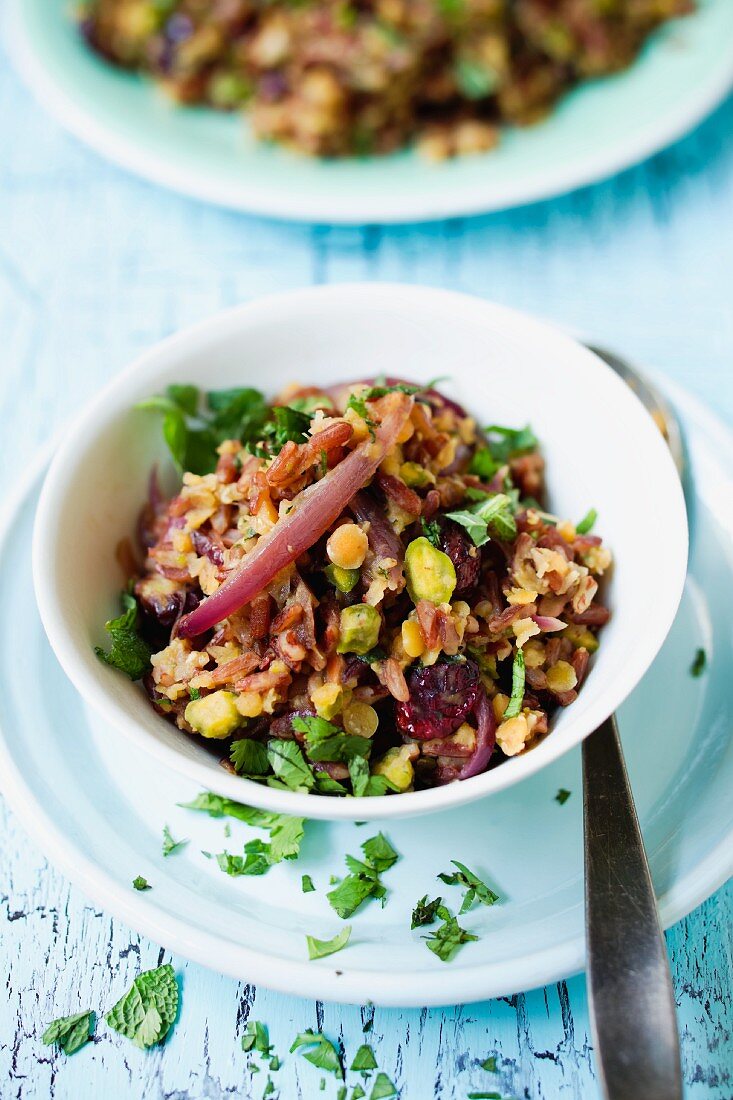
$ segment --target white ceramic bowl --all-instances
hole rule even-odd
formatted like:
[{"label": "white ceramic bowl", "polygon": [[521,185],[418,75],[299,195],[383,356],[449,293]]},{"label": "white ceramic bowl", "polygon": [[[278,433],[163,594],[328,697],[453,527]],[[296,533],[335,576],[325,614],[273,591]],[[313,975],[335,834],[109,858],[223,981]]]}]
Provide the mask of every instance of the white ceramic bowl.
[{"label": "white ceramic bowl", "polygon": [[[624,701],[654,659],[672,623],[682,591],[687,562],[687,524],[681,485],[663,439],[637,398],[601,360],[561,332],[537,320],[486,301],[446,291],[398,285],[364,284],[308,289],[262,299],[222,313],[153,347],[110,383],[84,410],[59,448],[45,481],[35,524],[33,558],[36,593],[44,626],[59,661],[82,696],[117,732],[150,753],[150,768],[170,767],[222,795],[280,812],[331,819],[389,818],[452,807],[495,792],[525,778],[576,745]],[[153,462],[172,472],[157,418],[134,407],[172,382],[191,382],[210,389],[249,384],[273,394],[289,381],[328,383],[383,373],[424,381],[447,374],[451,379],[441,387],[485,423],[531,424],[543,444],[552,510],[574,519],[596,507],[599,527],[616,561],[608,596],[614,612],[577,702],[558,713],[549,735],[535,748],[484,775],[426,791],[368,799],[342,799],[274,790],[233,775],[220,767],[215,756],[153,712],[140,686],[97,661],[92,645],[105,642],[103,623],[117,613],[122,576],[114,554],[119,539],[134,532]]]}]

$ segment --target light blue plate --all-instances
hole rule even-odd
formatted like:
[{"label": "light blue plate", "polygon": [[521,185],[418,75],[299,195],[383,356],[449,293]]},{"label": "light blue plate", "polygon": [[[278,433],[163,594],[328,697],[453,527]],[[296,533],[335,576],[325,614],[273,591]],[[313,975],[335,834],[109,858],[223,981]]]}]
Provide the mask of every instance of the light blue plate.
[{"label": "light blue plate", "polygon": [[[403,858],[383,879],[391,892],[385,909],[369,902],[353,920],[352,943],[339,954],[314,963],[307,960],[305,933],[328,939],[343,926],[324,900],[330,874],[344,872],[343,857],[376,831],[375,826],[311,822],[298,861],[276,866],[265,877],[230,879],[200,852],[241,851],[244,839],[260,834],[236,821],[225,838],[224,823],[176,807],[197,793],[188,780],[166,773],[87,712],[63,675],[46,641],[33,600],[29,550],[34,507],[47,459],[40,463],[5,514],[6,533],[0,545],[0,650],[3,654],[0,700],[0,784],[14,811],[45,853],[99,905],[166,947],[228,974],[300,995],[344,1001],[418,1006],[478,1000],[543,985],[584,967],[580,751],[576,750],[523,783],[457,811],[393,822],[386,831]],[[670,396],[683,415],[690,457],[691,558],[688,584],[675,625],[656,662],[619,714],[624,746],[665,927],[678,920],[722,884],[733,870],[733,696],[729,688],[733,659],[733,439],[711,415],[678,390]],[[418,897],[440,893],[457,912],[461,892],[435,879],[457,858],[486,878],[502,899],[492,908],[475,908],[461,921],[482,938],[464,947],[451,965],[441,963],[410,928],[410,912]],[[190,837],[188,848],[164,860],[161,853],[162,824],[169,823],[175,838]],[[708,670],[694,680],[688,670],[699,645],[708,651]],[[141,873],[154,887],[141,895],[130,884]],[[300,884],[302,873],[311,874],[317,891],[303,895]],[[554,799],[561,786],[573,792],[564,806]]]},{"label": "light blue plate", "polygon": [[128,169],[175,190],[235,209],[286,218],[331,223],[402,222],[483,212],[545,198],[603,178],[646,157],[690,129],[721,100],[733,81],[733,0],[698,0],[699,11],[693,16],[666,24],[648,43],[637,62],[626,72],[583,85],[565,98],[548,120],[533,128],[506,132],[497,151],[431,166],[412,153],[338,162],[315,161],[255,142],[240,119],[202,109],[173,107],[147,82],[113,68],[92,54],[78,35],[65,0],[8,0],[7,5],[14,54],[26,79],[48,109],[83,140]]}]

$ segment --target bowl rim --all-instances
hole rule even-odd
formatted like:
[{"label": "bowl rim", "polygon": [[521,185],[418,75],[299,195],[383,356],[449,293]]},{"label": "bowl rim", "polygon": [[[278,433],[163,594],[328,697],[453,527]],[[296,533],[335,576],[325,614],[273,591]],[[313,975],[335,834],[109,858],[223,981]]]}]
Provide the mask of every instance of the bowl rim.
[{"label": "bowl rim", "polygon": [[428,309],[431,301],[493,315],[501,324],[521,325],[548,339],[584,353],[594,368],[612,377],[634,403],[639,401],[605,362],[562,330],[525,313],[476,296],[450,290],[396,283],[348,283],[313,287],[265,295],[221,311],[150,346],[110,380],[74,417],[53,457],[43,485],[34,522],[32,560],[35,594],[42,622],[52,649],[66,674],[89,708],[155,760],[222,796],[279,813],[331,820],[380,820],[447,810],[497,792],[529,777],[579,744],[629,696],[658,653],[676,615],[687,571],[688,527],[682,486],[661,433],[649,434],[649,445],[665,455],[669,473],[666,489],[670,505],[676,512],[665,547],[668,575],[663,598],[656,602],[656,616],[621,676],[603,687],[582,724],[564,741],[548,736],[528,754],[512,758],[493,770],[462,781],[422,791],[358,799],[277,790],[192,759],[176,748],[152,737],[106,690],[102,677],[92,674],[80,656],[81,640],[75,641],[56,596],[54,573],[54,530],[69,487],[67,475],[81,453],[93,447],[107,418],[131,406],[125,395],[131,382],[144,374],[151,375],[151,393],[155,386],[154,376],[184,354],[219,339],[274,311],[281,319],[288,306],[331,306],[366,295],[394,306],[395,296],[413,307]]}]

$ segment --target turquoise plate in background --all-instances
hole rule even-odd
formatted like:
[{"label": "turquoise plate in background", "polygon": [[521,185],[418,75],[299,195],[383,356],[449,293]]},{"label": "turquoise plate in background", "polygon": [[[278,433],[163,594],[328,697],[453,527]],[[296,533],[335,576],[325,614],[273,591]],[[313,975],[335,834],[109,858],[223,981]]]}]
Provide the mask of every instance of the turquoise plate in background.
[{"label": "turquoise plate in background", "polygon": [[349,224],[406,222],[486,212],[546,198],[601,179],[639,161],[683,135],[719,103],[733,83],[733,0],[699,0],[697,14],[665,25],[650,41],[635,64],[623,73],[586,84],[569,94],[546,121],[532,128],[506,132],[498,150],[437,165],[428,164],[414,152],[337,162],[315,161],[254,141],[241,118],[200,108],[179,108],[167,102],[151,83],[111,67],[92,54],[79,37],[65,0],[6,0],[12,51],[26,80],[48,110],[81,139],[126,168],[173,190],[238,210],[296,220]]},{"label": "turquoise plate in background", "polygon": [[[47,455],[3,512],[4,535],[0,540],[0,677],[0,784],[13,810],[44,853],[98,905],[167,948],[224,973],[290,993],[345,1002],[424,1006],[481,1000],[539,986],[581,970],[584,964],[581,749],[577,748],[516,786],[461,808],[387,823],[383,828],[402,858],[383,878],[389,892],[385,909],[370,901],[353,917],[350,945],[336,955],[309,963],[305,935],[330,938],[344,926],[325,900],[331,874],[345,874],[344,854],[359,855],[359,847],[380,825],[308,821],[300,858],[274,866],[264,877],[228,878],[201,851],[241,853],[244,840],[264,834],[235,820],[227,838],[223,819],[212,820],[176,806],[198,793],[191,781],[164,769],[86,709],[61,670],[44,635],[33,597],[30,556],[31,526]],[[674,625],[654,664],[619,712],[621,735],[664,925],[673,924],[720,886],[733,871],[733,696],[729,688],[733,654],[733,439],[706,410],[664,383],[683,421],[689,457],[690,567],[685,593]],[[410,925],[411,909],[420,896],[442,894],[455,913],[462,891],[435,878],[454,858],[466,863],[494,887],[501,900],[490,908],[475,906],[460,923],[481,938],[464,946],[448,966],[437,959]],[[187,848],[166,859],[160,850],[164,822],[176,838],[191,838]],[[698,679],[688,672],[698,646],[707,649],[708,667]],[[153,889],[137,894],[131,880],[143,874]],[[301,874],[311,874],[316,891],[302,894]],[[561,787],[572,792],[563,806],[554,797]]]}]

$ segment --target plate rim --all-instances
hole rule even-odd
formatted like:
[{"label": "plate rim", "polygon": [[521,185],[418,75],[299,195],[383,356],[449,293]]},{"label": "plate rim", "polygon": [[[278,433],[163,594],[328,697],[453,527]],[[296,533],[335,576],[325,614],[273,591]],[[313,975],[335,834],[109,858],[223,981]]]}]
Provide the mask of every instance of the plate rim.
[{"label": "plate rim", "polygon": [[[487,976],[487,966],[454,968],[451,972],[452,997],[447,1000],[442,970],[410,975],[410,997],[405,999],[406,975],[350,969],[341,960],[337,971],[332,964],[279,959],[227,941],[227,949],[222,951],[222,939],[201,929],[193,931],[183,920],[171,914],[162,914],[153,900],[126,889],[58,830],[27,784],[0,729],[0,788],[14,814],[44,855],[83,893],[133,930],[193,961],[238,980],[247,980],[284,993],[359,1005],[367,1000],[390,1007],[439,1006],[485,1000],[570,977],[584,968],[585,946],[582,933],[508,963],[492,962]],[[694,869],[658,898],[663,928],[670,927],[720,888],[733,873],[733,846],[727,833]],[[711,410],[681,387],[653,372],[653,376],[678,406],[684,402],[691,418],[725,449],[733,450],[733,433]],[[0,555],[12,537],[15,515],[27,501],[48,462],[60,436],[58,432],[28,469],[5,508],[0,525]]]},{"label": "plate rim", "polygon": [[18,73],[41,107],[78,140],[124,170],[173,192],[227,209],[283,221],[342,226],[415,224],[457,217],[470,217],[517,208],[571,193],[609,178],[664,150],[696,128],[724,99],[733,86],[733,52],[710,79],[693,86],[681,108],[641,131],[619,149],[618,144],[598,150],[570,172],[561,165],[539,179],[517,185],[515,179],[486,199],[479,196],[475,185],[456,201],[450,190],[425,197],[413,193],[391,201],[385,209],[385,199],[359,195],[359,210],[353,209],[353,202],[334,193],[315,198],[271,192],[264,186],[230,185],[202,174],[185,174],[161,156],[141,148],[132,140],[111,131],[88,110],[77,102],[65,83],[50,76],[35,52],[23,18],[24,0],[8,0],[5,21],[10,57]]}]

